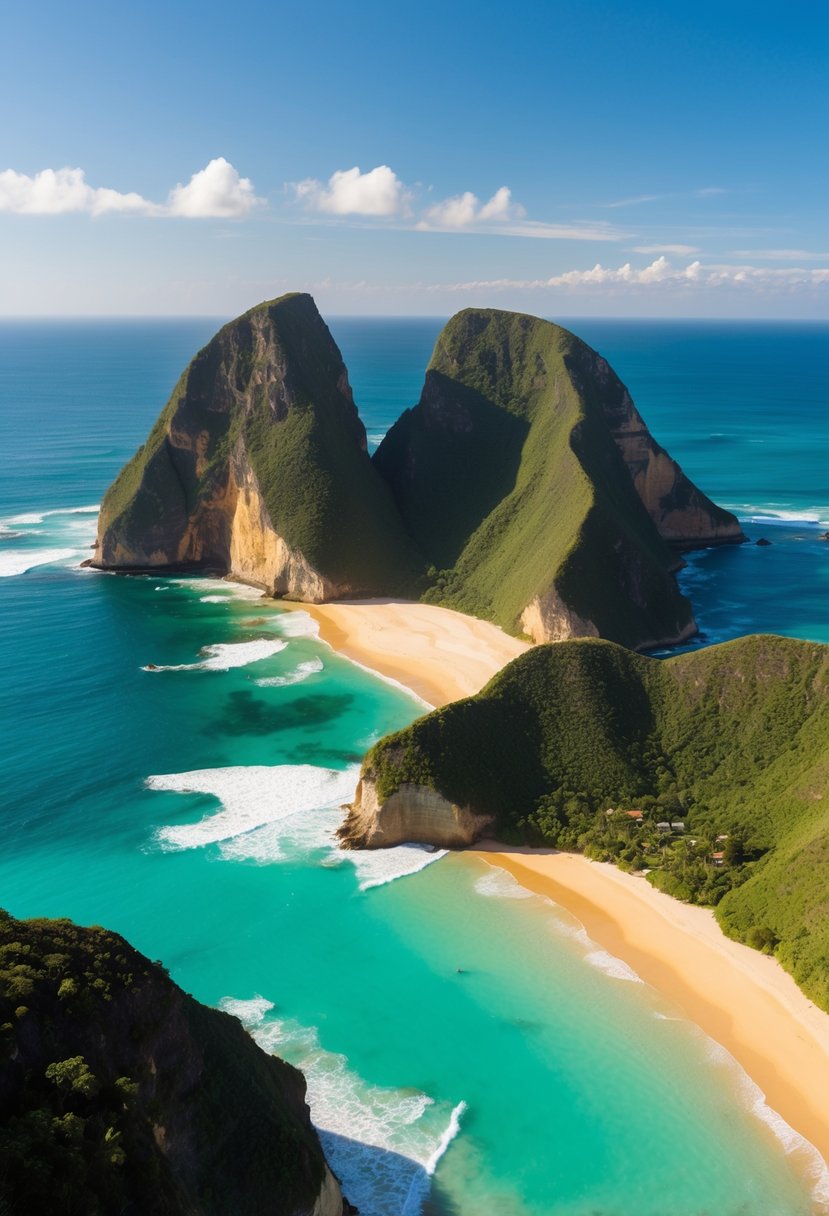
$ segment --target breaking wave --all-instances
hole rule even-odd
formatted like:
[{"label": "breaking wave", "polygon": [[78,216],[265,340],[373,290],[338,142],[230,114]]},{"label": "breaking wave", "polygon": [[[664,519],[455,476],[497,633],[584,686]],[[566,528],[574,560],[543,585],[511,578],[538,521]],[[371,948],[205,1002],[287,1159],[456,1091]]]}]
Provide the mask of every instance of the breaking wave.
[{"label": "breaking wave", "polygon": [[226,671],[234,668],[243,667],[270,657],[285,649],[288,643],[282,640],[266,639],[257,639],[252,641],[235,643],[223,643],[205,646],[199,653],[205,657],[197,663],[172,665],[145,665],[141,670],[153,672],[178,671]]},{"label": "breaking wave", "polygon": [[324,670],[324,665],[321,659],[315,658],[301,663],[291,672],[281,676],[259,678],[254,680],[255,684],[262,687],[283,687],[297,684]]},{"label": "breaking wave", "polygon": [[[155,836],[161,847],[169,850],[194,848],[243,836],[264,825],[295,816],[338,805],[353,797],[359,772],[357,766],[341,771],[306,765],[244,766],[199,770],[183,773],[150,776],[145,783],[150,790],[214,796],[221,804],[221,809],[205,816],[195,824],[171,825],[158,829]],[[259,856],[256,860],[275,860]]]},{"label": "breaking wave", "polygon": [[465,1103],[460,1101],[452,1108],[417,1089],[382,1087],[367,1083],[351,1068],[347,1056],[322,1049],[316,1030],[273,1016],[273,1003],[258,995],[247,1001],[226,996],[218,1005],[238,1018],[261,1047],[302,1069],[308,1084],[307,1096],[313,1120],[334,1173],[341,1179],[344,1191],[364,1216],[419,1216],[438,1164],[460,1132]]},{"label": "breaking wave", "polygon": [[57,564],[80,556],[78,549],[62,548],[45,548],[28,550],[16,549],[0,551],[0,577],[12,577],[24,574],[33,569],[40,566]]}]

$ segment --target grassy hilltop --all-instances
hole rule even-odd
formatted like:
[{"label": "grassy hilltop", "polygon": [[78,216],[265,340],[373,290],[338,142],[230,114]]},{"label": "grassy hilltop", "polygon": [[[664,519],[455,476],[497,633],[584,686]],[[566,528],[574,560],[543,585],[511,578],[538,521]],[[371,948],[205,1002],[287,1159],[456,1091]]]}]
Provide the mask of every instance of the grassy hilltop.
[{"label": "grassy hilltop", "polygon": [[[367,455],[365,430],[356,410],[342,357],[310,296],[294,293],[258,306],[223,327],[187,366],[146,441],[109,489],[102,503],[96,564],[107,568],[186,567],[229,571],[241,560],[245,572],[277,593],[302,595],[313,583],[309,571],[324,582],[327,594],[414,593],[423,567],[398,517],[390,494]],[[287,553],[279,557],[262,549],[263,538],[281,538]]]},{"label": "grassy hilltop", "polygon": [[[630,869],[649,866],[654,884],[680,897],[715,905],[721,925],[731,935],[775,954],[814,1001],[829,1007],[829,647],[780,637],[753,636],[661,661],[644,658],[605,641],[581,640],[534,648],[505,667],[480,694],[440,709],[377,744],[366,757],[363,774],[375,787],[381,804],[405,783],[429,787],[460,806],[494,817],[493,831],[506,839],[579,850]],[[657,822],[684,822],[685,832],[663,832]],[[626,810],[643,810],[641,825],[626,815]]]},{"label": "grassy hilltop", "polygon": [[17,920],[0,911],[0,1211],[58,1216],[229,1216],[305,1216],[313,1210],[324,1216],[341,1216],[342,1202],[335,1182],[329,1179],[329,1206],[314,1208],[326,1177],[325,1159],[305,1105],[305,1078],[292,1067],[260,1050],[235,1018],[200,1005],[119,936],[99,928],[81,928],[66,920]]},{"label": "grassy hilltop", "polygon": [[[735,519],[705,498],[649,436],[623,385],[602,358],[566,329],[532,316],[490,309],[467,309],[451,319],[438,338],[419,404],[403,414],[375,453],[374,462],[391,486],[405,524],[437,574],[427,599],[491,620],[511,632],[528,632],[538,640],[593,633],[633,646],[658,639],[674,639],[694,628],[690,603],[679,593],[672,574],[680,562],[659,529],[670,514],[672,536],[682,539],[683,512],[687,538],[696,543],[743,539]],[[637,482],[637,475],[661,459],[666,467],[656,490],[659,502],[651,502],[653,485]]]},{"label": "grassy hilltop", "polygon": [[567,331],[537,318],[493,310],[466,310],[451,320],[438,339],[419,404],[394,425],[371,460],[340,353],[309,295],[294,294],[260,305],[222,328],[186,369],[148,439],[104,497],[93,565],[109,569],[211,569],[261,585],[270,593],[315,602],[366,595],[403,595],[448,605],[541,640],[601,635],[634,647],[678,640],[694,630],[692,611],[673,579],[681,547],[743,540],[737,521],[705,498],[650,436],[622,384],[601,357]]}]

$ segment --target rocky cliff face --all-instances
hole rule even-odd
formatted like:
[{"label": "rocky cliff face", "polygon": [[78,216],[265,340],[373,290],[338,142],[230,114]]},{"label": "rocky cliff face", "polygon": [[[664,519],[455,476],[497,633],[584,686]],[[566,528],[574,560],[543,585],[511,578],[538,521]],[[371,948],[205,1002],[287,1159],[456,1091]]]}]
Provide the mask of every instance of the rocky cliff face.
[{"label": "rocky cliff face", "polygon": [[450,321],[438,339],[418,405],[401,416],[370,461],[342,358],[310,296],[292,294],[253,309],[219,331],[186,369],[150,436],[104,497],[93,566],[119,570],[205,570],[232,575],[277,596],[315,602],[366,595],[419,596],[545,641],[597,635],[637,648],[677,642],[695,631],[692,610],[673,580],[682,548],[744,540],[736,519],[705,498],[650,435],[628,394],[605,360],[566,330],[537,318],[494,310],[465,310]]},{"label": "rocky cliff face", "polygon": [[292,1067],[260,1050],[235,1018],[198,1004],[118,936],[98,928],[82,929],[66,921],[18,921],[0,912],[0,1206],[5,1212],[37,1212],[46,1216],[146,1216],[340,1216],[348,1209],[328,1168],[306,1107],[304,1077]]},{"label": "rocky cliff face", "polygon": [[597,397],[611,435],[626,465],[636,491],[662,538],[678,550],[699,548],[726,543],[741,543],[746,539],[736,518],[713,502],[687,478],[680,467],[653,438],[637,410],[627,389],[604,358],[580,342],[567,359],[574,380],[586,398]]},{"label": "rocky cliff face", "polygon": [[290,295],[258,307],[223,328],[187,367],[149,438],[109,490],[102,505],[94,566],[119,570],[207,569],[227,573],[262,587],[271,594],[314,602],[346,596],[409,591],[419,572],[419,561],[394,509],[388,491],[367,457],[364,427],[359,419],[340,353],[309,295]]},{"label": "rocky cliff face", "polygon": [[418,405],[401,416],[375,454],[375,463],[391,487],[403,521],[438,574],[427,598],[495,621],[508,631],[524,631],[537,642],[599,635],[635,648],[675,642],[696,631],[690,605],[678,590],[672,574],[681,564],[677,548],[744,539],[736,519],[707,500],[651,437],[625,389],[604,360],[567,330],[536,318],[493,310],[469,310],[454,316],[439,337]]},{"label": "rocky cliff face", "polygon": [[368,770],[362,774],[347,820],[338,833],[343,848],[362,849],[385,848],[404,843],[426,843],[441,848],[459,848],[470,844],[481,837],[492,822],[492,817],[479,815],[470,809],[453,803],[432,788],[412,783],[404,783],[389,797],[383,800],[379,797],[375,776]]}]

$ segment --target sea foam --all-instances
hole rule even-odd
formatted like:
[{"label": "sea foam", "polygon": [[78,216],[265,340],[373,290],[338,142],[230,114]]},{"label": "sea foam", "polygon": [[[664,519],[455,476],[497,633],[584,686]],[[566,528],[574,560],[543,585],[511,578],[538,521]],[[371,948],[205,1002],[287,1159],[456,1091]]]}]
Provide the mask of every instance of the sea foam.
[{"label": "sea foam", "polygon": [[314,658],[301,663],[291,672],[281,676],[256,678],[253,682],[260,687],[282,687],[295,685],[324,670],[324,665],[321,659]]},{"label": "sea foam", "polygon": [[382,886],[417,873],[447,855],[445,851],[418,844],[404,844],[381,850],[339,850],[334,833],[342,821],[341,805],[353,800],[359,775],[359,766],[338,770],[306,765],[242,766],[151,776],[145,781],[148,789],[186,794],[210,794],[221,802],[221,809],[193,824],[163,826],[155,834],[156,843],[167,851],[217,844],[223,860],[264,865],[322,852],[319,864],[329,868],[347,865],[355,871],[360,892]]},{"label": "sea foam", "polygon": [[232,839],[279,820],[343,803],[353,797],[359,772],[356,766],[340,771],[306,765],[244,766],[199,770],[183,773],[149,776],[145,785],[151,790],[212,795],[222,804],[220,810],[206,816],[194,824],[164,826],[156,831],[156,840],[165,849],[187,849]]},{"label": "sea foam", "polygon": [[234,668],[243,667],[270,657],[285,649],[288,643],[282,640],[266,639],[257,639],[252,641],[233,643],[222,643],[205,646],[200,652],[204,657],[196,663],[172,665],[145,665],[142,670],[152,672],[183,671],[226,671]]},{"label": "sea foam", "polygon": [[765,1094],[757,1083],[749,1076],[731,1053],[721,1044],[708,1036],[696,1025],[688,1023],[690,1033],[703,1037],[708,1062],[728,1070],[735,1081],[741,1098],[752,1114],[770,1129],[786,1153],[798,1162],[810,1184],[815,1202],[820,1205],[820,1211],[829,1211],[829,1166],[814,1145],[788,1124],[780,1114],[768,1105]]},{"label": "sea foam", "polygon": [[475,891],[480,895],[488,897],[514,899],[528,899],[533,898],[533,893],[524,888],[511,874],[499,868],[492,867],[489,871],[477,879],[474,884]]},{"label": "sea foam", "polygon": [[24,574],[40,566],[59,564],[68,560],[76,558],[80,555],[78,549],[62,548],[29,549],[31,550],[16,549],[4,550],[0,551],[0,577],[12,577]]},{"label": "sea foam", "polygon": [[263,1050],[279,1055],[303,1070],[308,1086],[308,1103],[329,1162],[343,1184],[343,1190],[365,1216],[419,1216],[437,1166],[460,1130],[465,1103],[459,1102],[452,1108],[419,1090],[369,1085],[352,1069],[346,1056],[323,1049],[316,1030],[273,1015],[273,1003],[259,995],[247,1000],[226,997],[219,1007],[239,1018]]}]

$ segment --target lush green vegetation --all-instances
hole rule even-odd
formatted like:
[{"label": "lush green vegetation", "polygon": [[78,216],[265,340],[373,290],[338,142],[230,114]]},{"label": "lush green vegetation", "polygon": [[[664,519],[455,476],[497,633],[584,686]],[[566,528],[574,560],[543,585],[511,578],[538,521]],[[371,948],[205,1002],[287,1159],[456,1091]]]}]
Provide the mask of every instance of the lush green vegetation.
[{"label": "lush green vegetation", "polygon": [[[735,937],[775,954],[817,1003],[829,1006],[829,648],[792,639],[756,635],[661,661],[638,656],[606,641],[584,640],[534,648],[502,670],[478,696],[451,704],[376,744],[364,762],[383,800],[406,781],[431,786],[455,802],[494,817],[502,838],[578,850],[632,869],[649,868],[651,882],[678,897],[714,905],[723,928]],[[666,831],[659,823],[683,825]],[[641,821],[626,814],[641,810]]]},{"label": "lush green vegetation", "polygon": [[[160,552],[168,565],[193,564],[187,549],[189,527],[201,512],[197,529],[203,548],[196,564],[229,568],[229,527],[225,510],[232,465],[251,464],[274,529],[322,575],[359,593],[418,594],[424,583],[424,565],[398,516],[390,492],[367,456],[364,428],[354,407],[341,355],[309,295],[292,294],[258,306],[221,329],[184,372],[146,442],[124,469],[103,500],[101,530],[104,564],[141,566]],[[131,562],[119,557],[120,552],[136,556]]]},{"label": "lush green vegetation", "polygon": [[[521,632],[523,611],[537,599],[548,607],[548,636],[593,631],[633,647],[677,637],[692,624],[691,610],[671,575],[678,559],[663,541],[636,491],[612,433],[630,406],[624,387],[593,351],[564,329],[536,318],[492,310],[466,310],[452,319],[439,337],[418,407],[403,413],[371,461],[339,351],[309,295],[293,294],[258,306],[221,329],[186,369],[146,443],[122,472],[103,501],[99,563],[112,566],[185,565],[228,569],[233,494],[241,472],[252,469],[273,528],[315,570],[348,593],[419,595]],[[725,516],[682,478],[677,492],[693,495],[699,510]]]},{"label": "lush green vegetation", "polygon": [[255,1216],[310,1211],[323,1180],[324,1158],[304,1105],[305,1082],[296,1070],[260,1050],[235,1019],[200,1005],[173,984],[159,964],[152,964],[116,935],[99,928],[81,928],[68,921],[19,921],[0,913],[0,1211],[62,1216],[146,1216],[225,1216],[229,1212]]},{"label": "lush green vegetation", "polygon": [[593,352],[571,333],[549,322],[516,313],[468,309],[454,317],[439,336],[419,405],[405,413],[388,434],[373,460],[391,485],[403,519],[434,569],[430,600],[492,620],[513,633],[520,630],[521,611],[537,597],[553,592],[571,612],[594,623],[601,635],[633,646],[657,639],[676,637],[691,621],[690,605],[680,594],[670,573],[677,563],[637,495],[606,420],[605,406],[624,395],[624,388],[609,369],[599,384]]}]

